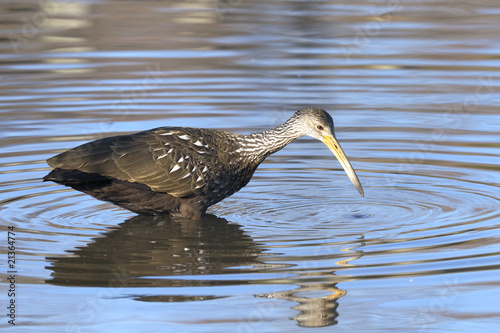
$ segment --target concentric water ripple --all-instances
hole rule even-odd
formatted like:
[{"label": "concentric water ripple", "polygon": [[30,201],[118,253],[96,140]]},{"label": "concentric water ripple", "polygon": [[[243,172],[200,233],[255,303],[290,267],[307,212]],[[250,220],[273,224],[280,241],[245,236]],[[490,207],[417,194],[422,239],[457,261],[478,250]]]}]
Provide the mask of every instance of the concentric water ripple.
[{"label": "concentric water ripple", "polygon": [[[478,252],[473,250],[476,246],[496,243],[499,239],[491,236],[499,226],[490,222],[500,218],[500,203],[497,186],[490,183],[470,180],[482,173],[481,179],[485,179],[484,171],[471,164],[459,162],[459,166],[447,170],[446,177],[440,176],[444,172],[439,165],[449,161],[433,160],[434,169],[422,161],[411,165],[415,173],[405,173],[383,168],[389,165],[402,169],[397,160],[385,159],[382,163],[366,161],[354,163],[365,189],[366,198],[358,198],[355,190],[341,170],[333,172],[329,169],[301,170],[297,168],[280,170],[280,179],[278,183],[271,167],[266,169],[266,163],[251,185],[226,203],[221,203],[215,211],[230,218],[234,218],[261,229],[270,231],[275,242],[270,245],[270,250],[279,249],[280,254],[271,260],[295,262],[294,268],[284,268],[289,272],[307,272],[307,267],[314,263],[314,270],[334,272],[337,281],[357,279],[384,278],[408,276],[412,277],[457,272],[466,262],[469,270],[496,269],[498,265],[489,261],[484,257],[496,257],[500,254],[494,247],[491,252]],[[294,234],[303,229],[313,240],[299,243]],[[310,281],[324,279],[323,274],[319,274]],[[364,257],[370,257],[369,264],[362,263]],[[274,182],[273,191],[269,193],[269,184]],[[460,154],[459,158],[467,160],[467,156]],[[329,177],[334,179],[329,182],[324,179]],[[296,278],[303,279],[301,273]]]},{"label": "concentric water ripple", "polygon": [[[344,261],[351,257],[373,255],[378,259],[390,255],[391,261],[368,265],[366,267],[394,266],[396,257],[404,256],[394,276],[429,274],[434,270],[426,267],[427,263],[475,258],[474,254],[468,254],[470,244],[495,242],[488,234],[499,226],[489,224],[500,217],[500,200],[496,197],[498,188],[490,183],[469,180],[482,171],[469,164],[462,163],[450,171],[447,177],[435,176],[441,173],[440,166],[435,173],[425,164],[411,166],[416,170],[425,167],[425,172],[401,173],[382,167],[399,165],[397,161],[386,159],[381,163],[365,161],[352,161],[365,188],[366,198],[360,198],[342,170],[320,167],[326,161],[310,156],[309,163],[319,164],[314,169],[299,161],[291,168],[294,153],[298,153],[314,143],[300,142],[287,148],[292,155],[283,153],[263,164],[250,184],[239,193],[214,207],[211,213],[241,224],[272,252],[279,247],[279,255],[265,257],[272,262],[271,269],[290,271],[302,270],[301,265],[313,260],[319,269],[342,271],[345,267],[336,267],[336,260]],[[126,219],[134,214],[61,186],[40,181],[46,168],[41,161],[23,159],[14,169],[13,164],[4,163],[2,169],[3,176],[2,189],[10,197],[2,202],[3,217],[10,224],[20,227],[27,221],[33,221],[42,235],[63,234],[71,236],[86,236],[99,234],[104,228],[116,226],[113,220]],[[370,277],[374,273],[364,268],[361,274],[348,275],[346,279]],[[297,235],[305,231],[313,241],[298,244]],[[37,174],[40,178],[23,178],[25,174]],[[478,253],[478,258],[499,253]],[[348,269],[366,266],[349,264]],[[391,272],[384,273],[385,278],[393,276]],[[457,268],[448,262],[451,271]],[[280,264],[278,268],[272,268],[274,264]],[[329,256],[321,251],[332,252]],[[6,180],[12,176],[16,180]]]}]

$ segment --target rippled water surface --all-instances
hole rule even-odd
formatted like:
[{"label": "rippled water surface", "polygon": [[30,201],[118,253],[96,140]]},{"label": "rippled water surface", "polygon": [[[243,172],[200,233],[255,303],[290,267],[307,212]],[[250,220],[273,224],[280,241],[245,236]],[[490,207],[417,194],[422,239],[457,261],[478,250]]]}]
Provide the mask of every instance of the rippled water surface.
[{"label": "rippled water surface", "polygon": [[[500,7],[496,1],[218,1],[3,1],[1,6],[0,155],[0,218],[3,228],[16,227],[16,331],[79,332],[369,332],[418,332],[497,332],[500,318],[500,203],[499,199],[500,131]],[[168,125],[217,128],[246,134],[279,125],[297,109],[308,104],[328,109],[335,119],[337,136],[366,190],[362,199],[328,149],[320,142],[303,137],[264,161],[247,187],[209,210],[210,215],[199,222],[140,216],[57,184],[40,181],[49,170],[45,158],[92,139]],[[9,303],[7,266],[2,265],[2,315]],[[1,242],[2,262],[7,262],[7,230]],[[0,327],[14,333],[4,314]]]}]

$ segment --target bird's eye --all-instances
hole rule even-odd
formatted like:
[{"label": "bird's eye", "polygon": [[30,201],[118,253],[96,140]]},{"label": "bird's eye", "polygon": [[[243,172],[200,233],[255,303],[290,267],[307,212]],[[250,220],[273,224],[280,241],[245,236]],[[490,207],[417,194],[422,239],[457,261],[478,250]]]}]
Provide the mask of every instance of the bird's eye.
[{"label": "bird's eye", "polygon": [[325,129],[324,128],[322,125],[317,125],[316,128],[321,131]]}]

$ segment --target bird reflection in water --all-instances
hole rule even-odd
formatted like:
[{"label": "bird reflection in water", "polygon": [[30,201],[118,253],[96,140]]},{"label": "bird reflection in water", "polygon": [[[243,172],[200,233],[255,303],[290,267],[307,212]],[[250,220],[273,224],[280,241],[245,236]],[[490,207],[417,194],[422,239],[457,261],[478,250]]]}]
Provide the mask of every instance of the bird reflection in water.
[{"label": "bird reflection in water", "polygon": [[48,269],[52,270],[52,279],[46,282],[60,285],[95,286],[109,286],[110,284],[131,287],[143,286],[164,287],[219,284],[221,281],[186,280],[166,279],[163,277],[170,277],[192,275],[206,275],[226,273],[226,267],[244,266],[257,267],[262,264],[258,259],[262,250],[252,239],[241,230],[239,225],[229,223],[224,219],[208,215],[198,221],[183,219],[174,220],[168,217],[137,215],[85,246],[72,251],[73,255],[69,257],[46,258],[53,263]]},{"label": "bird reflection in water", "polygon": [[[68,252],[73,255],[62,257],[47,257],[51,264],[47,269],[52,270],[51,279],[46,282],[51,284],[69,286],[85,286],[118,288],[135,287],[166,287],[219,286],[246,283],[235,278],[229,279],[189,279],[188,276],[266,272],[289,265],[265,263],[264,246],[256,242],[237,225],[224,219],[209,215],[198,221],[183,219],[173,219],[167,216],[149,216],[139,215],[133,217],[94,240],[86,246]],[[298,285],[298,289],[261,295],[256,297],[277,298],[299,303],[293,308],[300,312],[292,318],[299,326],[312,327],[334,325],[338,316],[337,299],[346,293],[336,287],[337,282],[331,283],[334,271],[301,273],[285,284]],[[134,300],[154,302],[178,302],[208,300],[227,297],[231,295],[148,295],[131,295]],[[319,282],[301,283],[306,280],[318,280]],[[302,296],[311,293],[311,297]]]},{"label": "bird reflection in water", "polygon": [[[316,272],[300,273],[294,280],[301,281],[310,280],[314,280],[319,282],[303,282],[295,283],[299,288],[293,290],[274,292],[269,294],[259,295],[259,297],[282,299],[298,303],[298,305],[292,308],[301,312],[291,318],[297,322],[298,326],[305,327],[323,327],[337,324],[337,318],[340,314],[337,312],[338,304],[337,300],[346,294],[346,291],[337,287],[338,282],[327,282],[333,280],[341,280],[341,278],[334,279],[335,275],[335,271],[331,270]],[[353,266],[349,262],[363,256],[363,252],[359,250],[354,250],[350,248],[340,250],[342,251],[352,253],[352,257],[334,263],[340,266]],[[363,242],[360,246],[364,246]]]}]

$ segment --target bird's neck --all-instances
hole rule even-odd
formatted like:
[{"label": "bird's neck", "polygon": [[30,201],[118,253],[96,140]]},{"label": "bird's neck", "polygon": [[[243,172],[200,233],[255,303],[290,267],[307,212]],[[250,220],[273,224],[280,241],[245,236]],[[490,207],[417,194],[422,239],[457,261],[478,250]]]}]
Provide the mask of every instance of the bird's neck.
[{"label": "bird's neck", "polygon": [[243,140],[240,142],[242,154],[250,157],[254,156],[258,163],[262,162],[266,157],[280,150],[294,140],[304,135],[290,130],[286,123],[273,129],[257,133],[253,133],[248,135],[243,136]]}]

